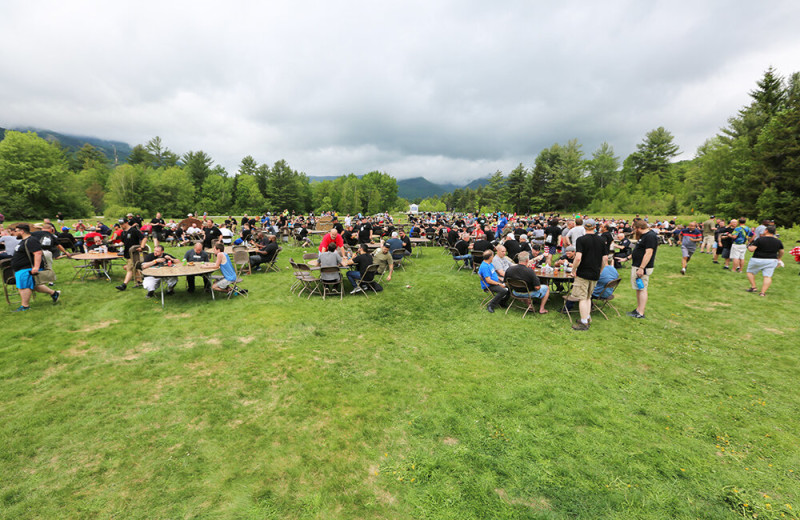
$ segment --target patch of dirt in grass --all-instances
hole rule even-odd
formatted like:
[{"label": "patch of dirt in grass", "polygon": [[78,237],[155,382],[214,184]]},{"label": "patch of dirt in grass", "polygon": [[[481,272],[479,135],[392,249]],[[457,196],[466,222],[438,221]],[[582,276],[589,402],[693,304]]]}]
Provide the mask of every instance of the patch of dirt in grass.
[{"label": "patch of dirt in grass", "polygon": [[141,355],[158,350],[158,348],[153,347],[151,343],[145,343],[135,348],[130,349],[125,352],[121,358],[122,360],[127,361],[132,361],[138,359]]},{"label": "patch of dirt in grass", "polygon": [[504,502],[510,505],[522,505],[537,511],[548,511],[552,509],[552,507],[548,500],[543,498],[510,498],[504,489],[500,488],[494,490]]},{"label": "patch of dirt in grass", "polygon": [[93,323],[82,329],[77,330],[71,332],[89,332],[109,327],[110,326],[119,322],[119,320],[110,320],[101,322]]},{"label": "patch of dirt in grass", "polygon": [[379,502],[385,504],[396,504],[396,498],[386,490],[378,486],[379,467],[377,464],[369,465],[366,482]]},{"label": "patch of dirt in grass", "polygon": [[644,371],[649,371],[651,368],[651,366],[647,364],[640,364],[639,367]]},{"label": "patch of dirt in grass", "polygon": [[220,338],[217,338],[213,337],[206,340],[206,343],[213,346],[217,346],[221,345],[222,341]]},{"label": "patch of dirt in grass", "polygon": [[215,374],[219,372],[220,368],[225,364],[223,363],[218,363],[214,365],[209,365],[208,363],[201,361],[197,361],[195,362],[186,364],[184,366],[193,372],[195,376],[202,377],[207,377]]},{"label": "patch of dirt in grass", "polygon": [[370,369],[370,370],[365,371],[363,375],[366,377],[372,377],[376,375],[377,373],[378,372],[374,369]]},{"label": "patch of dirt in grass", "polygon": [[712,307],[731,307],[732,305],[731,303],[721,302],[709,302],[709,305]]},{"label": "patch of dirt in grass", "polygon": [[458,439],[450,437],[445,437],[447,438],[442,439],[442,443],[446,445],[455,445],[459,444],[460,441]]},{"label": "patch of dirt in grass", "polygon": [[184,313],[168,315],[164,316],[166,319],[185,318],[190,318],[194,316],[190,313],[186,312]]},{"label": "patch of dirt in grass", "polygon": [[232,428],[236,428],[245,422],[241,419],[236,419],[228,423],[228,426]]},{"label": "patch of dirt in grass", "polygon": [[245,337],[240,337],[238,338],[240,342],[244,344],[248,344],[255,340],[256,339],[252,336],[247,336]]},{"label": "patch of dirt in grass", "polygon": [[81,357],[86,355],[93,347],[90,347],[85,349],[81,348],[87,345],[87,341],[80,340],[73,346],[61,352],[61,354],[70,357]]},{"label": "patch of dirt in grass", "polygon": [[62,364],[61,365],[57,365],[47,368],[39,379],[32,384],[37,385],[62,371],[66,368],[66,365]]},{"label": "patch of dirt in grass", "polygon": [[770,332],[781,335],[785,334],[784,333],[784,332],[778,329],[770,328],[765,327],[764,330]]}]

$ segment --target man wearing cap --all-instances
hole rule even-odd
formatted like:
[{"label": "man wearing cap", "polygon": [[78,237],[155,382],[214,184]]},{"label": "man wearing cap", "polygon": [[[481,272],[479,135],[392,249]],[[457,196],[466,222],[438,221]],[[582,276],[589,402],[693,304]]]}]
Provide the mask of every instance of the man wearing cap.
[{"label": "man wearing cap", "polygon": [[260,231],[257,236],[259,239],[256,254],[250,254],[250,265],[253,270],[259,271],[261,263],[268,263],[272,261],[278,249],[277,238],[275,234],[270,234],[265,237]]},{"label": "man wearing cap", "polygon": [[393,259],[387,242],[384,242],[379,249],[373,256],[373,262],[378,265],[378,274],[383,274],[388,270],[386,280],[390,282],[393,271]]},{"label": "man wearing cap", "polygon": [[11,260],[11,267],[15,274],[15,280],[21,299],[21,305],[14,311],[17,312],[30,310],[30,300],[33,291],[49,294],[54,304],[58,302],[61,292],[52,290],[46,285],[36,283],[35,276],[39,271],[42,264],[43,253],[42,246],[35,238],[31,236],[29,223],[18,223],[15,228],[15,236],[19,240]]},{"label": "man wearing cap", "polygon": [[134,276],[135,265],[130,250],[133,247],[137,247],[137,252],[145,248],[147,239],[136,226],[133,226],[130,221],[124,220],[121,223],[123,231],[121,235],[121,239],[124,246],[123,255],[126,261],[125,268],[126,272],[124,280],[121,285],[116,286],[117,290],[122,291],[126,290],[127,285]]},{"label": "man wearing cap", "polygon": [[522,250],[521,244],[516,239],[514,232],[510,232],[512,233],[507,234],[503,244],[506,250],[506,253],[510,259],[516,261],[518,255]]},{"label": "man wearing cap", "polygon": [[593,219],[587,219],[582,223],[585,231],[583,235],[578,236],[575,242],[576,253],[571,274],[574,278],[573,286],[568,299],[574,301],[578,301],[580,318],[572,327],[574,330],[583,331],[589,330],[589,323],[591,307],[591,297],[601,273],[607,262],[608,248],[605,240],[595,233],[596,223]]}]

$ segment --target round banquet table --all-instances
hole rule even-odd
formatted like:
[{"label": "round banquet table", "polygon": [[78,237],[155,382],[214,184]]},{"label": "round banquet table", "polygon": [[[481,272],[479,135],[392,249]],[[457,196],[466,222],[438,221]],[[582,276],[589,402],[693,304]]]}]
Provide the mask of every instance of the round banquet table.
[{"label": "round banquet table", "polygon": [[[84,261],[98,261],[98,267],[84,268],[84,270],[91,270],[97,273],[103,274],[109,281],[111,280],[109,270],[112,260],[124,258],[115,252],[101,253],[90,253],[83,253],[73,254],[69,257],[72,259]],[[85,279],[85,271],[81,279]]]},{"label": "round banquet table", "polygon": [[574,281],[574,278],[571,273],[563,272],[559,270],[555,270],[551,273],[544,273],[541,267],[534,270],[536,275],[548,285],[551,285],[555,282],[559,282],[565,289],[565,293],[569,292],[568,288],[566,288],[564,284],[571,286]]},{"label": "round banquet table", "polygon": [[[171,267],[167,266],[146,268],[142,270],[142,275],[160,278],[194,276],[202,276],[208,280],[210,274],[217,270],[216,266],[204,267],[202,263],[193,265],[183,265],[179,263]],[[161,298],[162,308],[164,308],[164,289],[165,283],[161,283]],[[216,300],[213,288],[211,291],[212,296],[212,300]]]}]

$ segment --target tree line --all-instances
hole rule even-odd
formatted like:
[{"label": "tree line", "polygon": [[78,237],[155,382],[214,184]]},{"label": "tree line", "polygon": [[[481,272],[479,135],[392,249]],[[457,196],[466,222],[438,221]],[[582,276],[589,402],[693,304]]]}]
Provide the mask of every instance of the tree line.
[{"label": "tree line", "polygon": [[200,212],[215,214],[276,212],[286,210],[298,213],[330,211],[336,209],[351,213],[374,213],[397,210],[400,203],[407,209],[407,201],[398,201],[396,178],[375,170],[361,177],[352,174],[321,183],[310,183],[306,174],[295,170],[284,160],[270,164],[260,164],[250,155],[243,158],[235,174],[231,175],[202,150],[176,154],[164,145],[160,137],[155,137],[145,144],[135,145],[124,164],[112,164],[102,151],[88,144],[72,153],[55,141],[47,141],[32,133],[7,130],[0,145],[0,210],[9,218],[39,218],[60,212],[70,217],[101,215],[119,216],[128,213],[153,214],[158,211],[171,217]]},{"label": "tree line", "polygon": [[[421,201],[421,211],[493,212],[499,210],[522,213],[583,210],[592,213],[714,213],[731,217],[772,218],[780,225],[800,223],[800,72],[785,79],[770,67],[749,94],[750,100],[718,133],[700,146],[693,160],[673,162],[680,151],[671,133],[662,126],[647,133],[632,153],[622,161],[607,142],[587,156],[576,139],[542,149],[529,167],[521,163],[506,175],[499,170],[490,177],[488,185],[473,189],[465,188]],[[8,131],[0,145],[0,200],[7,216],[24,218],[42,216],[58,211],[75,217],[96,214],[118,215],[131,212],[179,215],[202,210],[213,214],[276,211],[314,212],[333,211],[346,214],[406,211],[409,202],[398,197],[397,181],[387,173],[372,171],[360,177],[352,173],[327,182],[310,183],[306,174],[292,169],[285,160],[260,165],[251,155],[244,157],[233,176],[203,151],[190,151],[179,156],[164,145],[158,136],[133,148],[125,164],[111,164],[102,152],[88,144],[72,153],[31,133]]]},{"label": "tree line", "polygon": [[520,213],[581,210],[596,214],[631,213],[679,214],[698,213],[713,213],[730,217],[773,218],[779,226],[789,226],[800,221],[800,73],[795,72],[785,79],[770,67],[749,94],[750,102],[729,119],[726,126],[700,146],[693,160],[672,162],[680,151],[671,133],[662,126],[648,132],[634,152],[621,161],[609,144],[605,142],[587,158],[576,139],[541,150],[530,167],[520,164],[506,175],[499,171],[492,175],[488,185],[474,189],[459,189],[444,195],[422,200],[420,210],[493,211],[498,209]]}]

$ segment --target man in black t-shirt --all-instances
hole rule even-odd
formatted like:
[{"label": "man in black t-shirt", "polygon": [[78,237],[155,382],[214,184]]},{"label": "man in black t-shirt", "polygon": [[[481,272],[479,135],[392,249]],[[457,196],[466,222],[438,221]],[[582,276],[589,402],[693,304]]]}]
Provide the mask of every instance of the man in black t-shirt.
[{"label": "man in black t-shirt", "polygon": [[[154,246],[154,251],[145,255],[142,265],[142,269],[167,266],[178,261],[173,256],[164,252],[163,245]],[[162,277],[146,276],[143,281],[143,286],[147,291],[146,298],[152,298],[156,289],[163,283],[166,283],[168,287],[167,295],[174,295],[174,288],[177,284],[177,277]]]},{"label": "man in black t-shirt", "polygon": [[639,219],[634,222],[633,227],[635,235],[638,241],[632,253],[631,280],[632,288],[636,291],[637,301],[636,309],[626,314],[634,318],[645,318],[645,310],[648,298],[649,277],[653,273],[655,256],[658,245],[658,234],[649,228],[645,220]]},{"label": "man in black t-shirt", "polygon": [[[193,246],[193,248],[188,250],[184,255],[184,260],[189,263],[193,263],[197,265],[210,261],[210,255],[204,250],[201,242],[196,242]],[[186,276],[188,289],[186,290],[190,293],[195,292],[195,282],[196,276]],[[203,276],[204,286],[205,291],[210,293],[211,285],[207,276]]]},{"label": "man in black t-shirt", "polygon": [[165,224],[166,224],[160,212],[157,212],[155,218],[151,219],[150,223],[152,227],[152,231],[154,243],[155,246],[158,246],[160,241],[164,239],[163,234]]},{"label": "man in black t-shirt", "polygon": [[532,308],[531,298],[540,299],[539,314],[546,314],[548,311],[544,308],[549,296],[549,289],[546,285],[542,285],[539,279],[533,270],[526,265],[529,261],[529,254],[526,252],[520,252],[518,256],[519,263],[509,267],[505,274],[506,285],[510,287],[509,280],[519,280],[525,282],[529,290],[529,293],[522,293],[512,289],[512,294],[517,297],[527,299],[528,306]]},{"label": "man in black t-shirt", "polygon": [[359,243],[367,243],[371,242],[373,227],[369,222],[367,218],[363,218],[361,223],[358,228],[358,239]]},{"label": "man in black t-shirt", "polygon": [[556,254],[560,239],[562,230],[558,225],[558,219],[552,219],[544,230],[545,235],[544,252],[547,256],[547,265],[551,265],[552,261],[552,257]]},{"label": "man in black t-shirt", "polygon": [[259,232],[260,241],[257,247],[257,254],[250,254],[250,263],[253,270],[259,271],[261,263],[267,263],[272,261],[278,249],[277,238],[275,234],[270,234],[265,237]]},{"label": "man in black t-shirt", "polygon": [[15,235],[19,242],[13,255],[10,264],[15,276],[16,285],[21,296],[21,305],[14,312],[30,310],[30,301],[33,291],[49,294],[54,303],[58,302],[61,292],[52,290],[46,285],[37,283],[35,277],[42,265],[43,254],[41,244],[30,233],[30,226],[26,223],[18,223],[15,228]]},{"label": "man in black t-shirt", "polygon": [[124,220],[121,223],[123,231],[120,237],[124,245],[123,255],[126,260],[125,270],[126,274],[123,283],[115,288],[121,291],[126,290],[128,284],[135,274],[135,264],[130,249],[135,246],[139,252],[146,247],[146,238],[141,232],[138,227],[131,225],[130,221]]},{"label": "man in black t-shirt", "polygon": [[214,242],[222,235],[218,227],[214,225],[212,221],[208,220],[204,222],[204,234],[203,244],[205,249],[212,249]]},{"label": "man in black t-shirt", "polygon": [[30,234],[42,245],[43,250],[47,251],[50,256],[49,260],[59,257],[59,253],[64,253],[67,257],[71,256],[64,247],[60,245],[58,238],[55,234],[55,230],[51,224],[44,224],[41,231],[34,231]]},{"label": "man in black t-shirt", "polygon": [[585,234],[577,238],[575,242],[576,253],[571,274],[575,279],[569,296],[570,300],[579,302],[580,320],[573,325],[574,330],[584,331],[589,329],[589,319],[591,308],[591,296],[601,272],[607,262],[607,248],[605,240],[595,233],[596,222],[592,219],[586,219],[583,223]]},{"label": "man in black t-shirt", "polygon": [[783,243],[775,237],[776,227],[771,224],[766,226],[762,234],[749,245],[748,250],[754,253],[748,264],[747,271],[747,277],[751,286],[747,292],[757,292],[755,277],[756,273],[761,272],[763,279],[762,288],[760,292],[760,296],[765,296],[768,288],[771,286],[774,270],[777,266],[782,265],[782,258],[784,251]]},{"label": "man in black t-shirt", "polygon": [[[345,265],[352,265],[356,268],[347,272],[347,277],[353,287],[351,294],[355,294],[365,290],[359,284],[362,274],[365,273],[368,267],[373,264],[373,259],[369,252],[368,246],[363,242],[358,248],[358,255],[344,262]],[[374,276],[369,273],[362,283],[368,287],[378,292],[383,290],[382,286],[373,280]]]}]

